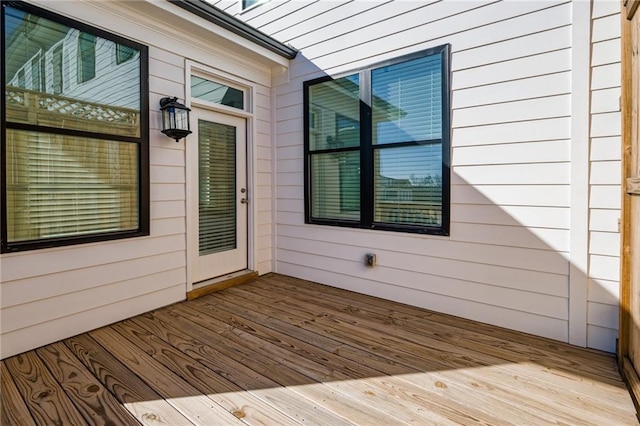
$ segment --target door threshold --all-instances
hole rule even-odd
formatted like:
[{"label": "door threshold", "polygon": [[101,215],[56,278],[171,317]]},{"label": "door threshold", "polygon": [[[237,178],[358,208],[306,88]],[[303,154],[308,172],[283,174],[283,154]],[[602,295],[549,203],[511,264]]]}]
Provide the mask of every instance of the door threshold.
[{"label": "door threshold", "polygon": [[199,297],[234,286],[242,284],[253,280],[258,277],[258,272],[249,270],[247,269],[200,282],[193,285],[192,291],[187,292],[187,300],[192,300]]}]

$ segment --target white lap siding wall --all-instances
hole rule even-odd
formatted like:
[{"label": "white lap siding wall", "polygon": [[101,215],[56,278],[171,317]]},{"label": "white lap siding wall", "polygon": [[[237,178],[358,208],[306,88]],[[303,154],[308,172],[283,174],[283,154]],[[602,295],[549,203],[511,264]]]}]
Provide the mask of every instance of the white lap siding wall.
[{"label": "white lap siding wall", "polygon": [[207,32],[192,26],[200,35],[188,35],[177,17],[163,22],[171,14],[158,10],[155,16],[128,9],[130,5],[143,8],[143,3],[111,3],[40,2],[41,7],[123,36],[149,46],[150,164],[151,233],[145,237],[0,255],[0,358],[4,358],[33,348],[185,299],[187,288],[185,233],[186,214],[185,167],[185,144],[195,142],[182,140],[178,143],[160,133],[159,99],[166,96],[178,96],[182,102],[185,98],[185,65],[187,60],[214,66],[252,84],[255,90],[255,119],[253,123],[253,172],[257,187],[255,214],[255,267],[261,274],[272,271],[271,226],[271,116],[271,65],[254,61],[218,47],[205,38]]},{"label": "white lap siding wall", "polygon": [[591,160],[590,181],[590,243],[589,247],[590,261],[589,278],[588,330],[589,346],[613,352],[618,329],[620,233],[618,227],[618,219],[620,215],[621,144],[620,89],[620,8],[617,2],[597,0],[593,3],[592,24],[591,93],[591,145],[590,156]]},{"label": "white lap siding wall", "polygon": [[[573,21],[578,18],[588,47],[591,7],[581,9],[570,1],[319,2],[271,1],[241,12],[239,2],[211,2],[300,51],[290,68],[288,79],[277,83],[276,164],[276,264],[277,272],[556,339],[613,351],[617,324],[613,320],[616,301],[617,262],[618,156],[609,150],[620,146],[616,138],[617,114],[610,103],[592,110],[591,203],[575,196],[585,183],[589,167],[587,139],[571,133],[587,125],[588,115],[578,124],[572,121],[572,104],[589,103],[589,63],[572,49]],[[380,61],[447,43],[452,45],[452,142],[451,237],[442,237],[350,229],[304,224],[302,82],[325,74],[334,75],[358,69]],[[603,44],[601,64],[594,53],[592,81],[596,85],[598,74],[614,82],[617,68]],[[614,45],[614,37],[594,29],[594,52],[600,41]],[[377,254],[378,266],[365,268],[362,257],[369,251]],[[612,96],[602,93],[602,105]],[[578,330],[577,338],[570,338],[570,330]],[[597,123],[610,129],[599,133]],[[584,161],[571,165],[584,152]],[[585,178],[577,182],[580,170],[584,170]],[[570,265],[575,256],[584,260]],[[601,24],[595,14],[593,24]]]}]

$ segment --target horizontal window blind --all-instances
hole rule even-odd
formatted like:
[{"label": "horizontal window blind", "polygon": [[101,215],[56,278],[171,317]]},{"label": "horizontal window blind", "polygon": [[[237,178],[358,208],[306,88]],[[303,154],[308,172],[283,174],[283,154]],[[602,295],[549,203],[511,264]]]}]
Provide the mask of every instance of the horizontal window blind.
[{"label": "horizontal window blind", "polygon": [[236,131],[235,127],[203,120],[198,120],[199,166],[199,254],[204,255],[229,250],[237,247],[236,200]]},{"label": "horizontal window blind", "polygon": [[360,156],[359,151],[349,151],[347,152],[314,154],[311,158],[312,180],[312,213],[313,217],[333,219],[360,220]]},{"label": "horizontal window blind", "polygon": [[6,145],[7,183],[8,242],[13,242],[47,238],[56,238],[93,233],[101,233],[134,230],[138,228],[138,144],[14,130],[8,129]]},{"label": "horizontal window blind", "polygon": [[442,62],[440,54],[372,70],[371,75],[373,96],[382,100],[374,103],[373,108],[373,118],[374,144],[380,144],[411,141],[422,141],[436,139],[440,139],[442,135],[442,81],[441,72]]}]

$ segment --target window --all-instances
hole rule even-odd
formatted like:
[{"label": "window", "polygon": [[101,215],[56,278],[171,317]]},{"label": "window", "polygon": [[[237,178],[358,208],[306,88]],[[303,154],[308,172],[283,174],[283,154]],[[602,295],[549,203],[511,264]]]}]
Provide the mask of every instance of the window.
[{"label": "window", "polygon": [[304,83],[305,133],[305,221],[309,223],[444,235],[449,233],[449,214],[450,102],[449,63],[450,47],[446,45],[393,60],[341,78],[324,77]]},{"label": "window", "polygon": [[31,61],[32,88],[34,90],[38,91],[42,91],[43,89],[41,81],[40,68],[41,68],[40,61],[40,56],[36,55]]},{"label": "window", "polygon": [[116,64],[119,65],[135,57],[137,53],[136,49],[132,47],[120,44],[116,44]]},{"label": "window", "polygon": [[[2,87],[4,102],[1,145],[3,164],[1,170],[2,222],[1,251],[9,252],[147,235],[149,231],[149,192],[147,47],[21,2],[2,3],[3,32],[2,37],[4,72]],[[135,52],[126,65],[120,66],[111,59],[101,57],[102,52],[112,56],[117,43]],[[26,66],[30,67],[32,90],[25,90],[20,73]],[[76,82],[69,83],[70,78],[83,83],[83,90],[75,90]],[[96,62],[102,60],[102,66],[97,70]]]},{"label": "window", "polygon": [[265,2],[270,0],[242,0],[242,6],[243,10],[251,7]]},{"label": "window", "polygon": [[26,86],[25,70],[24,69],[20,69],[22,70],[18,71],[17,78],[17,86],[23,88],[27,87]]},{"label": "window", "polygon": [[83,83],[92,79],[95,77],[96,67],[96,35],[85,33],[80,33],[78,39],[77,69],[78,75],[78,84]]},{"label": "window", "polygon": [[63,91],[63,69],[62,52],[63,54],[62,44],[60,44],[52,50],[50,55],[51,61],[51,74],[49,78],[51,82],[51,92],[54,94],[61,94]]},{"label": "window", "polygon": [[244,91],[219,83],[193,75],[191,77],[191,97],[202,100],[243,110],[244,108]]}]

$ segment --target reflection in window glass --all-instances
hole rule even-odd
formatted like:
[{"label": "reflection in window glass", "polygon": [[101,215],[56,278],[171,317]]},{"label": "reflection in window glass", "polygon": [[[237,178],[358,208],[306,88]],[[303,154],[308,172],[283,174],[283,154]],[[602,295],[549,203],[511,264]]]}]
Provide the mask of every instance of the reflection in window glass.
[{"label": "reflection in window glass", "polygon": [[311,216],[315,218],[355,221],[360,220],[360,124],[359,75],[355,74],[344,78],[323,81],[308,87],[308,143],[311,160],[310,186],[312,205]]},{"label": "reflection in window glass", "polygon": [[63,53],[62,45],[58,45],[51,53],[51,74],[50,78],[51,82],[51,92],[54,94],[61,94],[63,91],[63,70],[62,51]]},{"label": "reflection in window glass", "polygon": [[[116,42],[105,39],[86,31],[81,31],[50,19],[10,7],[5,7],[5,38],[6,42],[5,63],[6,105],[12,108],[20,108],[23,97],[30,96],[28,105],[39,105],[44,114],[12,114],[10,120],[24,124],[41,125],[78,130],[132,136],[139,136],[140,109],[141,105],[140,57],[139,50],[129,46],[129,54],[138,59],[116,64]],[[25,72],[31,77],[28,87],[23,83]],[[35,92],[31,93],[14,90],[18,88],[28,88]],[[50,97],[51,93],[60,97]],[[38,85],[37,79],[44,83]]]},{"label": "reflection in window glass", "polygon": [[18,87],[23,88],[27,87],[26,86],[26,81],[25,72],[24,70],[20,70],[18,73],[17,78],[17,83]]},{"label": "reflection in window glass", "polygon": [[116,46],[116,64],[119,65],[133,58],[137,53],[137,49],[118,43]]},{"label": "reflection in window glass", "polygon": [[83,83],[92,79],[95,77],[96,65],[96,36],[86,33],[80,33],[78,39],[78,54],[77,61],[78,83]]},{"label": "reflection in window glass", "polygon": [[441,87],[442,81],[441,74],[442,60],[440,54],[421,58],[372,70],[373,114],[374,144],[380,144],[411,141],[423,141],[442,138],[442,98]]},{"label": "reflection in window glass", "polygon": [[360,116],[359,85],[359,75],[351,76],[316,84],[309,87],[309,108],[313,115],[310,120],[313,127],[310,134],[309,149],[318,150],[354,147],[360,146],[359,129]]},{"label": "reflection in window glass", "polygon": [[269,1],[267,0],[242,0],[242,8],[245,9],[246,9],[252,6]]},{"label": "reflection in window glass", "polygon": [[244,108],[244,91],[218,83],[197,76],[191,75],[191,96],[194,98],[243,110]]},{"label": "reflection in window glass", "polygon": [[[442,60],[441,55],[433,55],[371,70],[373,96],[372,119],[374,151],[374,221],[384,223],[438,226],[442,224]],[[395,143],[415,143],[393,148]]]},{"label": "reflection in window glass", "polygon": [[36,55],[31,61],[31,74],[32,78],[31,89],[37,91],[43,91],[43,86],[41,82],[40,66],[40,56]]},{"label": "reflection in window glass", "polygon": [[311,158],[311,165],[312,173],[311,177],[312,217],[329,219],[360,220],[360,163],[359,150],[334,153],[322,153],[314,154]]},{"label": "reflection in window glass", "polygon": [[374,221],[379,222],[418,225],[440,226],[442,222],[442,180],[441,176],[442,152],[440,144],[430,144],[381,149],[375,150],[374,210],[375,214]]},{"label": "reflection in window glass", "polygon": [[[3,110],[0,144],[4,162],[0,167],[2,198],[7,201],[1,205],[1,252],[10,252],[147,235],[149,231],[148,167],[148,109],[142,111],[143,98],[148,98],[147,77],[141,78],[141,71],[147,68],[147,50],[144,46],[57,15],[24,2],[3,3],[3,27],[5,46],[2,56],[2,74]],[[128,46],[129,61],[117,64],[117,43]]]}]

